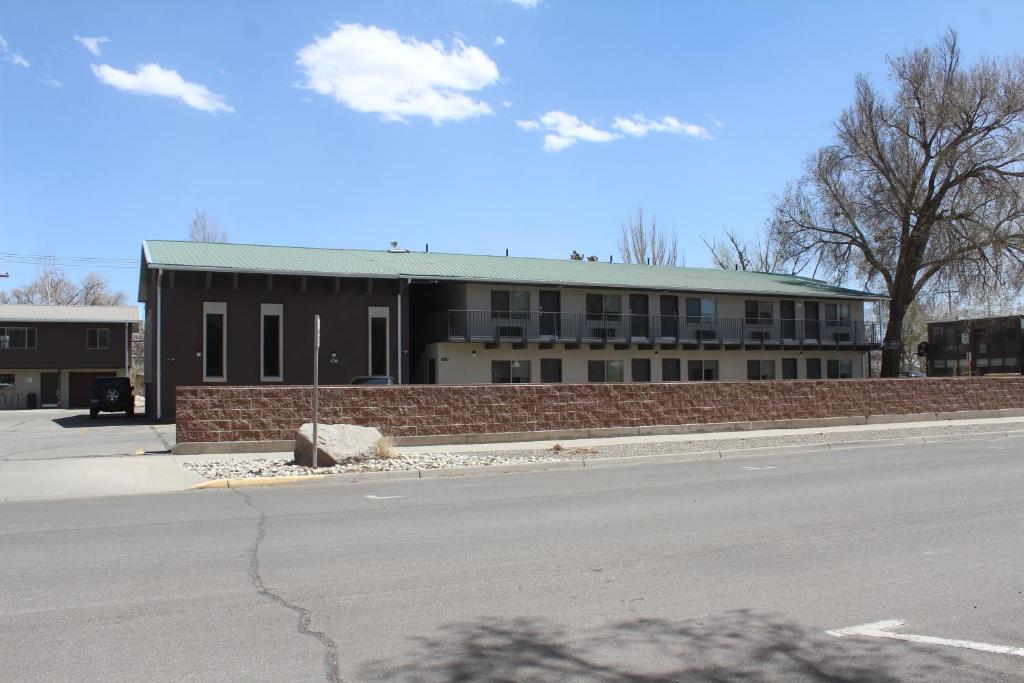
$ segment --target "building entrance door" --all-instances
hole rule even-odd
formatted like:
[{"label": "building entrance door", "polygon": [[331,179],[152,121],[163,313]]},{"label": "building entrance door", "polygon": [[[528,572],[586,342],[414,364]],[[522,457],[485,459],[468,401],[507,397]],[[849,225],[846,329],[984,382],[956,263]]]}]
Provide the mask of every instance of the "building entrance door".
[{"label": "building entrance door", "polygon": [[55,372],[42,372],[40,380],[40,407],[59,407],[59,374]]},{"label": "building entrance door", "polygon": [[539,294],[540,322],[540,334],[543,336],[560,337],[560,291],[542,290]]}]

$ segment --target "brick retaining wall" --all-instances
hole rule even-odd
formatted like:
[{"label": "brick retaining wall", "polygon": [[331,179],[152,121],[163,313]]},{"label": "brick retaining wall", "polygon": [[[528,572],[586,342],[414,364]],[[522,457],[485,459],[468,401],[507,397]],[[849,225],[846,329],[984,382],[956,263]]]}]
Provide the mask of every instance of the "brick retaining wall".
[{"label": "brick retaining wall", "polygon": [[[1024,377],[961,378],[738,382],[436,386],[418,385],[388,386],[332,386],[320,388],[320,423],[349,423],[374,426],[390,436],[425,436],[673,425],[948,412],[970,410],[1024,409]],[[310,421],[311,387],[241,387],[205,386],[176,388],[177,442],[290,441],[301,424]]]}]

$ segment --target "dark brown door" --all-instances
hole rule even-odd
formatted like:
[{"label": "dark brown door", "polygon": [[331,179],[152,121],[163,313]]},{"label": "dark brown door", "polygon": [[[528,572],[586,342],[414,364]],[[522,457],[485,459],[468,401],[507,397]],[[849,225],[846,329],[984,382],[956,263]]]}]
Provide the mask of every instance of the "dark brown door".
[{"label": "dark brown door", "polygon": [[96,377],[108,377],[115,376],[117,372],[111,371],[103,372],[72,372],[69,376],[69,408],[89,408],[90,393],[92,382]]},{"label": "dark brown door", "polygon": [[59,400],[58,394],[59,388],[59,374],[55,372],[42,372],[40,379],[40,407],[57,407]]},{"label": "dark brown door", "polygon": [[630,303],[631,336],[645,338],[649,337],[649,301],[647,295],[631,294],[629,299]]},{"label": "dark brown door", "polygon": [[546,336],[560,336],[560,292],[551,290],[541,290],[539,294],[540,322],[540,334]]},{"label": "dark brown door", "polygon": [[796,329],[796,315],[795,302],[791,300],[781,300],[780,305],[781,335],[783,339],[792,340],[797,338]]},{"label": "dark brown door", "polygon": [[821,340],[821,335],[819,316],[819,303],[808,301],[804,303],[805,322],[804,339]]},{"label": "dark brown door", "polygon": [[660,337],[676,338],[679,336],[678,329],[679,298],[675,295],[661,295],[660,300],[660,311],[661,315],[660,324]]}]

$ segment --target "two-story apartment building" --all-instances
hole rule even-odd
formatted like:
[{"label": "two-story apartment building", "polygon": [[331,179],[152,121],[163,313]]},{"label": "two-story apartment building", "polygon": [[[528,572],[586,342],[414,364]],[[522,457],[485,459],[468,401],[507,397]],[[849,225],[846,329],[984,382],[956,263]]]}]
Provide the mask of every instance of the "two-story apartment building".
[{"label": "two-story apartment building", "polygon": [[929,376],[981,375],[1003,373],[1020,374],[1024,369],[1024,316],[1014,315],[988,318],[946,320],[928,323],[928,343],[927,372]]},{"label": "two-story apartment building", "polygon": [[89,406],[89,391],[93,378],[100,376],[127,376],[131,368],[131,337],[134,326],[141,322],[137,306],[50,306],[9,304],[0,306],[0,410],[37,407],[83,408]]},{"label": "two-story apartment building", "polygon": [[398,383],[607,382],[750,380],[863,377],[865,353],[879,344],[877,330],[864,320],[865,302],[879,297],[801,277],[745,272],[516,257],[412,252],[396,248],[382,251],[151,241],[144,242],[139,297],[146,304],[147,405],[163,419],[172,417],[175,386],[202,384],[311,384],[312,376],[313,315],[321,315],[321,383],[342,384],[359,375],[390,375]]}]

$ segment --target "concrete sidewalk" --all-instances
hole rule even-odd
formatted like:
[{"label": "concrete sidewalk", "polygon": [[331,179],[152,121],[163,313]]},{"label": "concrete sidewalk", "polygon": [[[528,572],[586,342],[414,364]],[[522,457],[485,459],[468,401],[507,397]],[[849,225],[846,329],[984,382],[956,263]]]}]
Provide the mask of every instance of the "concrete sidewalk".
[{"label": "concrete sidewalk", "polygon": [[158,493],[180,491],[205,479],[183,467],[171,457],[164,455],[75,458],[56,460],[32,460],[0,462],[0,502],[47,499],[81,498]]},{"label": "concrete sidewalk", "polygon": [[879,433],[906,430],[937,430],[952,426],[987,425],[1005,425],[1008,432],[1024,430],[1024,417],[998,417],[956,420],[918,421],[822,427],[729,431],[671,435],[632,436],[468,444],[434,445],[394,447],[394,451],[399,454],[412,452],[422,453],[494,452],[551,449],[556,443],[565,448],[590,448],[613,445],[686,443],[728,440],[754,441],[774,437],[802,437],[817,435],[863,433],[871,438],[878,438]]},{"label": "concrete sidewalk", "polygon": [[[1024,417],[1009,417],[923,422],[897,422],[882,424],[669,435],[612,437],[584,439],[399,447],[393,449],[396,454],[467,453],[493,453],[549,450],[557,443],[567,450],[637,445],[637,456],[647,455],[645,445],[650,447],[652,454],[670,454],[677,446],[679,452],[719,449],[811,447],[839,440],[846,441],[874,440],[948,434],[952,428],[959,433],[987,433],[1024,432]],[[208,480],[182,466],[188,462],[235,460],[282,460],[291,458],[291,452],[154,455],[76,458],[53,460],[0,462],[0,502],[45,499],[80,498],[174,492]],[[631,458],[623,457],[620,462],[627,465]],[[637,462],[649,460],[638,456]]]}]

